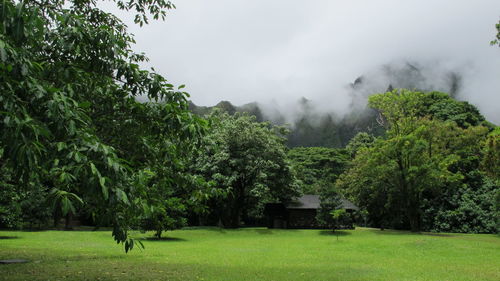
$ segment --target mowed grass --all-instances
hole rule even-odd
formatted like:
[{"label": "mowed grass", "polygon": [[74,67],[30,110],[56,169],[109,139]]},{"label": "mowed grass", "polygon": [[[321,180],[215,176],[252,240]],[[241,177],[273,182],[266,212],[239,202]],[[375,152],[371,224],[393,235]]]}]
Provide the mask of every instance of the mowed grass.
[{"label": "mowed grass", "polygon": [[[109,231],[56,231],[24,232],[0,231],[0,259],[27,258],[31,263],[0,265],[0,280],[233,280],[446,280],[500,280],[500,238],[494,235],[440,234],[417,234],[399,231],[368,229],[360,229],[341,232],[338,238],[329,231],[315,230],[271,230],[263,228],[250,228],[234,230],[224,230],[216,228],[201,228],[180,230],[166,233],[169,239],[158,241],[144,240],[145,250],[134,249],[131,253],[125,254],[122,247],[114,243]],[[151,235],[137,233],[137,237]]]}]

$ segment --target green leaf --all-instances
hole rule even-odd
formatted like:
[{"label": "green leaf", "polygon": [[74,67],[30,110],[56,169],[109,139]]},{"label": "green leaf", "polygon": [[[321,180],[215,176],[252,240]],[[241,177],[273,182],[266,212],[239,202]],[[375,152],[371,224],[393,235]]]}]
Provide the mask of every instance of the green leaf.
[{"label": "green leaf", "polygon": [[91,171],[93,175],[100,176],[100,174],[96,167],[93,163],[90,163]]},{"label": "green leaf", "polygon": [[0,40],[0,58],[4,63],[7,59],[7,53],[5,49],[5,45],[4,41]]},{"label": "green leaf", "polygon": [[70,205],[71,203],[67,197],[63,197],[61,200],[61,207],[62,213],[63,215],[67,215],[70,208]]},{"label": "green leaf", "polygon": [[11,116],[6,116],[3,121],[6,126],[9,126],[11,118],[9,117]]},{"label": "green leaf", "polygon": [[106,180],[105,181],[105,177],[103,177],[99,176],[99,185],[100,183],[102,193],[105,199],[107,200],[109,196],[108,189],[105,184]]},{"label": "green leaf", "polygon": [[127,194],[121,189],[120,188],[116,188],[115,191],[116,194],[120,201],[121,201],[126,204],[130,204]]},{"label": "green leaf", "polygon": [[57,146],[57,150],[58,152],[66,148],[67,147],[66,143],[62,142],[59,142],[55,145]]},{"label": "green leaf", "polygon": [[79,105],[80,108],[86,109],[90,108],[91,104],[92,106],[91,102],[87,101],[83,101],[85,102],[81,102]]}]

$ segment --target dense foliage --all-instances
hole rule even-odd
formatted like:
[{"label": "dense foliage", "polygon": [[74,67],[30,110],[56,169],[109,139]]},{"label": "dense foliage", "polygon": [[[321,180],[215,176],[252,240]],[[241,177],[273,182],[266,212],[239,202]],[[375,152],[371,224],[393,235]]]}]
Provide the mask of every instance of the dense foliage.
[{"label": "dense foliage", "polygon": [[321,147],[297,147],[289,150],[287,155],[297,176],[300,181],[301,189],[304,194],[318,194],[333,184],[339,175],[343,173],[347,166],[349,159],[348,153],[344,149],[340,149]]},{"label": "dense foliage", "polygon": [[[352,226],[352,221],[350,221],[350,216],[344,215],[335,219],[332,215],[331,212],[342,208],[342,196],[335,185],[337,178],[348,168],[350,160],[350,156],[347,149],[343,149],[320,147],[299,147],[289,150],[288,155],[294,171],[300,184],[301,190],[304,194],[312,194],[320,196],[320,205],[316,217],[319,226],[330,228],[338,228],[341,226]],[[368,134],[359,133],[363,136]]]},{"label": "dense foliage", "polygon": [[341,210],[346,211],[342,207],[342,198],[338,191],[333,183],[324,186],[320,192],[320,207],[317,211],[316,218],[320,226],[334,229],[339,227],[341,222],[340,217],[336,217],[332,216],[332,212],[334,212],[337,210]]},{"label": "dense foliage", "polygon": [[298,102],[293,121],[286,118],[284,114],[276,109],[268,109],[273,106],[257,103],[250,103],[240,106],[236,106],[227,101],[222,101],[213,107],[200,106],[190,103],[190,110],[195,113],[201,116],[208,114],[214,109],[218,109],[226,112],[230,114],[238,113],[247,113],[256,117],[256,121],[267,121],[277,125],[288,126],[291,132],[287,135],[287,146],[292,148],[297,147],[321,147],[340,148],[345,146],[353,136],[359,132],[368,131],[375,135],[379,135],[383,133],[383,128],[378,125],[376,121],[376,112],[369,108],[362,110],[354,110],[346,116],[340,117],[332,113],[318,113],[312,106],[310,101],[303,98]]},{"label": "dense foliage", "polygon": [[481,124],[489,126],[474,107],[464,102],[458,102],[440,93],[426,93],[396,90],[383,94],[374,95],[370,99],[370,105],[379,110],[382,115],[381,121],[387,128],[386,137],[375,141],[372,146],[358,152],[349,171],[342,175],[338,183],[360,206],[366,209],[373,224],[383,227],[410,228],[415,231],[426,230],[468,232],[495,232],[494,204],[493,199],[498,186],[480,171],[480,164],[485,155],[481,144],[486,138],[489,128]]},{"label": "dense foliage", "polygon": [[287,202],[297,193],[297,186],[286,156],[285,136],[286,132],[283,128],[273,126],[267,123],[256,122],[255,117],[246,115],[231,115],[216,111],[209,117],[212,123],[210,131],[205,137],[204,147],[200,150],[195,162],[196,172],[203,176],[213,184],[213,193],[219,196],[212,201],[210,216],[215,218],[226,227],[238,227],[242,221],[247,222],[252,218],[261,217],[264,204],[268,202]]},{"label": "dense foliage", "polygon": [[349,154],[352,158],[354,158],[358,152],[362,149],[371,147],[375,141],[376,139],[374,136],[368,133],[364,132],[360,132],[353,137],[346,146],[346,149]]},{"label": "dense foliage", "polygon": [[[188,111],[187,94],[177,89],[156,73],[140,69],[138,64],[147,58],[143,55],[132,52],[133,37],[127,33],[125,25],[116,17],[97,8],[95,1],[88,0],[8,1],[0,2],[0,168],[3,172],[0,178],[2,185],[12,186],[18,194],[39,191],[40,201],[52,201],[64,217],[78,213],[78,204],[82,203],[89,215],[114,227],[113,235],[117,242],[125,242],[126,251],[133,246],[133,240],[128,239],[127,231],[143,208],[151,202],[143,196],[150,190],[142,190],[134,184],[143,175],[142,170],[149,169],[155,175],[151,182],[165,190],[178,185],[177,174],[182,168],[176,164],[182,156],[180,152],[193,144],[204,124]],[[166,9],[173,8],[169,1],[116,1],[119,8],[137,11],[136,23],[147,23],[148,13],[154,18],[164,17]],[[143,95],[156,102],[143,104],[136,101],[137,95]],[[23,199],[11,199],[17,202]]]}]

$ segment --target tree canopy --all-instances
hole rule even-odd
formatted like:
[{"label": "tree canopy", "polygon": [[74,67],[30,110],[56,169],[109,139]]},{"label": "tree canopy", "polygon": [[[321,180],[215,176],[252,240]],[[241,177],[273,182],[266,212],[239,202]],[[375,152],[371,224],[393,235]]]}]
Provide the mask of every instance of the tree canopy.
[{"label": "tree canopy", "polygon": [[[426,229],[487,232],[492,231],[492,201],[479,195],[492,193],[495,189],[479,171],[479,167],[482,151],[480,143],[488,135],[489,128],[480,125],[484,118],[478,114],[477,110],[468,104],[454,101],[440,93],[426,93],[403,90],[396,90],[383,94],[378,94],[370,97],[369,104],[381,113],[380,122],[387,127],[386,137],[377,139],[371,147],[361,150],[356,156],[350,169],[339,178],[338,185],[349,193],[361,207],[366,208],[373,222],[383,227],[410,228],[415,231]],[[452,211],[461,208],[466,208],[458,215]],[[462,106],[464,110],[446,110]],[[436,103],[436,97],[442,101]]]},{"label": "tree canopy", "polygon": [[[193,144],[205,125],[203,121],[188,112],[187,93],[181,91],[183,86],[176,88],[160,75],[140,68],[139,64],[148,59],[142,54],[134,53],[131,48],[134,43],[133,36],[127,33],[126,26],[116,17],[99,9],[95,1],[85,0],[11,1],[0,2],[0,151],[1,182],[14,186],[17,191],[32,191],[38,189],[47,199],[49,190],[60,206],[64,216],[73,213],[79,201],[95,215],[109,221],[114,227],[113,236],[117,242],[124,242],[126,251],[135,245],[126,233],[132,222],[132,214],[145,202],[133,183],[140,174],[136,171],[150,167],[163,182],[175,182],[175,164],[182,149]],[[136,11],[136,23],[147,24],[149,16],[155,19],[164,17],[167,10],[175,7],[168,1],[116,1],[118,8]],[[147,97],[152,103],[140,103],[135,98],[140,95]]]},{"label": "tree canopy", "polygon": [[347,152],[343,149],[330,148],[324,147],[298,147],[289,150],[287,155],[289,159],[297,177],[300,181],[302,192],[306,194],[320,194],[329,186],[333,184],[339,175],[343,173],[347,166],[349,159]]},{"label": "tree canopy", "polygon": [[262,215],[263,207],[266,202],[286,202],[297,194],[297,186],[286,156],[285,138],[286,130],[282,128],[273,126],[268,123],[260,123],[256,121],[254,116],[236,114],[232,115],[216,111],[209,117],[212,123],[212,127],[204,139],[205,145],[195,160],[196,171],[213,183],[213,187],[218,190],[219,197],[213,201],[215,215],[222,222],[225,227],[238,227],[241,221],[253,216],[257,217]]}]

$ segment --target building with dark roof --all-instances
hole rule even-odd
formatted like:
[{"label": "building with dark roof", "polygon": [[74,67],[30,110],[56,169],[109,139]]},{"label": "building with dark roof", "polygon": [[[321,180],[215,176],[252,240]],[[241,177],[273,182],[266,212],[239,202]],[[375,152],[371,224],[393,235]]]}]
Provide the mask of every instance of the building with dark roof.
[{"label": "building with dark roof", "polygon": [[[320,199],[319,195],[304,195],[287,204],[279,203],[272,203],[266,204],[264,212],[268,220],[268,227],[273,228],[321,228],[316,219],[317,210],[320,208]],[[351,213],[360,209],[347,199],[342,199],[341,209],[342,208]]]}]

